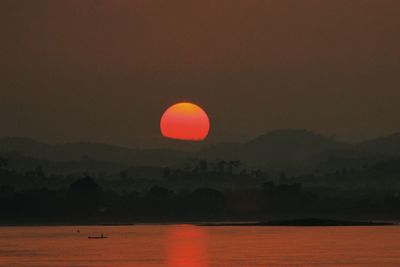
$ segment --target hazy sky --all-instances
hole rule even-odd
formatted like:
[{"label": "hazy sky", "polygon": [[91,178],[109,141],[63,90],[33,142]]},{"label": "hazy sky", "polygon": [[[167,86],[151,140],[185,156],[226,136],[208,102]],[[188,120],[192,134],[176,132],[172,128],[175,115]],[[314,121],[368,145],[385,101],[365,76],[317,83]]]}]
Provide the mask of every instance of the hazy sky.
[{"label": "hazy sky", "polygon": [[205,0],[159,1],[153,0],[99,1],[40,1],[2,0],[0,6],[0,136],[25,136],[49,142],[93,141],[124,145],[146,147],[163,145],[159,131],[159,121],[163,111],[171,104],[183,100],[192,101],[204,107],[211,119],[212,129],[207,142],[232,141],[243,141],[269,130],[280,128],[305,128],[346,140],[354,141],[391,133],[400,130],[400,1],[378,0],[305,0],[301,1]]}]

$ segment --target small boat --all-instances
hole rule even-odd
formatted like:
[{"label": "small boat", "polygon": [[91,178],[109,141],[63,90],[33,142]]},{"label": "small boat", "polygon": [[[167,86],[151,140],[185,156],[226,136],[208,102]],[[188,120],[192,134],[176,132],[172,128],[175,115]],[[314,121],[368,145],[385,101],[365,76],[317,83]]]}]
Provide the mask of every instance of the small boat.
[{"label": "small boat", "polygon": [[88,239],[101,239],[108,238],[108,237],[103,235],[102,233],[100,236],[88,236]]}]

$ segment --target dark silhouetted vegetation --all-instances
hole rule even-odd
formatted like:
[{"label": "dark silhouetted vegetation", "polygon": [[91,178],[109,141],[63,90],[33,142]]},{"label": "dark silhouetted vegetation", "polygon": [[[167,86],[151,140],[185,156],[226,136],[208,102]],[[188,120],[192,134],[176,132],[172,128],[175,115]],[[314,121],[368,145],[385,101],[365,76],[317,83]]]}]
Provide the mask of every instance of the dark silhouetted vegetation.
[{"label": "dark silhouetted vegetation", "polygon": [[106,223],[192,221],[237,221],[246,220],[267,221],[273,219],[311,217],[319,217],[378,220],[387,219],[395,220],[400,218],[400,189],[396,186],[400,171],[400,161],[386,161],[358,169],[342,169],[329,173],[317,172],[309,175],[291,176],[283,172],[269,174],[260,170],[246,169],[240,161],[204,160],[194,161],[183,168],[165,168],[160,179],[137,179],[130,177],[127,171],[123,170],[113,179],[98,179],[88,174],[76,176],[48,175],[40,166],[24,173],[7,169],[7,159],[0,159],[0,222],[4,224],[11,223],[83,223],[102,222]]}]

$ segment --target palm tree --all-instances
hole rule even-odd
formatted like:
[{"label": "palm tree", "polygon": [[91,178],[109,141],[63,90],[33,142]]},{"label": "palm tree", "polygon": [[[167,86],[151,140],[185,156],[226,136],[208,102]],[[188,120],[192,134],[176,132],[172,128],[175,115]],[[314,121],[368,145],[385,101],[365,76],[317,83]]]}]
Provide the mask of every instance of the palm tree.
[{"label": "palm tree", "polygon": [[228,161],[228,172],[231,173],[232,173],[233,169],[234,169],[238,168],[241,164],[242,163],[238,160],[230,160],[232,161]]},{"label": "palm tree", "polygon": [[219,172],[224,173],[225,171],[225,167],[227,163],[225,160],[221,160],[218,162],[218,166]]}]

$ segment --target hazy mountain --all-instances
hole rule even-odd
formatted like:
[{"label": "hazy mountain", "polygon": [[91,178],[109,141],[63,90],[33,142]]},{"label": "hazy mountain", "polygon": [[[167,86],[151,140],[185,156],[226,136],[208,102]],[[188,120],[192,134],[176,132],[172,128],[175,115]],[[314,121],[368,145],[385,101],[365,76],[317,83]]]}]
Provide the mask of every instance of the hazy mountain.
[{"label": "hazy mountain", "polygon": [[390,155],[400,156],[400,133],[395,133],[393,134],[385,137],[381,137],[363,142],[358,145],[359,148],[367,151]]},{"label": "hazy mountain", "polygon": [[41,143],[30,139],[13,137],[0,139],[0,152],[14,152],[29,157],[57,161],[95,160],[95,161],[116,162],[131,165],[153,165],[162,166],[173,165],[187,158],[188,152],[184,152],[166,149],[154,149],[150,150],[132,149],[111,145],[95,143],[78,143],[56,144],[51,144]]},{"label": "hazy mountain", "polygon": [[354,146],[349,149],[345,150],[334,150],[324,151],[307,158],[300,163],[300,166],[305,170],[317,170],[325,172],[332,172],[343,169],[362,169],[375,164],[382,161],[391,159],[391,156],[383,155],[367,151],[356,149],[356,146]]},{"label": "hazy mountain", "polygon": [[[15,156],[13,164],[22,168],[24,164],[30,167],[39,163],[55,171],[59,168],[63,174],[67,170],[80,171],[86,169],[104,171],[133,166],[182,166],[188,159],[229,160],[241,160],[246,167],[267,169],[284,170],[317,169],[334,170],[340,168],[358,168],[369,163],[374,163],[392,158],[400,153],[400,134],[394,134],[390,136],[369,141],[354,145],[339,141],[310,131],[298,129],[287,129],[268,132],[245,143],[221,143],[196,152],[186,152],[169,149],[132,149],[105,144],[89,143],[46,144],[29,139],[12,137],[0,139],[0,152],[5,153],[13,152],[20,156],[20,163],[16,163]],[[43,161],[36,162],[32,159],[39,159]],[[58,163],[51,164],[47,161],[54,161]],[[63,165],[62,162],[70,162]]]},{"label": "hazy mountain", "polygon": [[255,166],[276,167],[294,165],[298,164],[311,157],[323,152],[333,150],[340,150],[351,149],[351,145],[346,143],[337,141],[332,138],[326,137],[306,130],[290,129],[284,130],[277,130],[266,133],[246,143],[240,144],[228,144],[215,146],[201,152],[201,155],[210,158],[240,159],[247,164]]},{"label": "hazy mountain", "polygon": [[24,173],[35,169],[39,167],[48,175],[52,174],[77,175],[82,175],[83,172],[100,178],[112,176],[116,176],[120,171],[130,167],[126,164],[114,162],[99,161],[88,159],[65,161],[60,161],[44,159],[35,158],[23,155],[16,152],[0,152],[0,156],[8,159],[7,168]]}]

